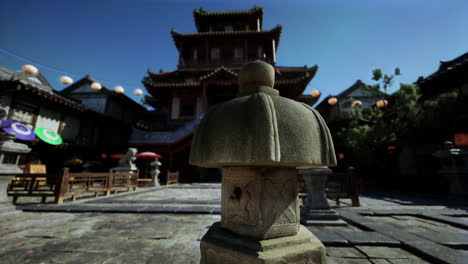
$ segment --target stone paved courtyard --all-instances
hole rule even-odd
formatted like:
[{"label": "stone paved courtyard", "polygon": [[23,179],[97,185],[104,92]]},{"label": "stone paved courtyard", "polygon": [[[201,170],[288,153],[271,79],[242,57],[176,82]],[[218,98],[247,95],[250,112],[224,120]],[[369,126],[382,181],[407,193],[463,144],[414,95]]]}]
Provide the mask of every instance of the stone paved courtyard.
[{"label": "stone paved courtyard", "polygon": [[[142,188],[138,191],[104,197],[79,199],[75,202],[67,201],[62,205],[46,204],[28,204],[32,200],[20,199],[23,204],[16,208],[7,203],[2,203],[0,209],[0,263],[187,263],[199,263],[199,240],[214,221],[220,221],[220,184],[194,184],[190,185],[175,185],[153,188]],[[343,199],[341,207],[335,208],[346,222],[348,226],[308,227],[327,247],[328,259],[330,264],[353,263],[395,264],[406,263],[468,263],[468,207],[464,203],[399,195],[379,194],[361,197],[361,208],[351,207]]]}]

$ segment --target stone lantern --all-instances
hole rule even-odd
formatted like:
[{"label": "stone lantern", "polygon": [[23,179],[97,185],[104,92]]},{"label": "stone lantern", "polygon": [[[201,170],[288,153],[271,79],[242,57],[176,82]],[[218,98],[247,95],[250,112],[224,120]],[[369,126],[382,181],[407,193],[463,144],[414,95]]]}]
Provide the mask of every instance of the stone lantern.
[{"label": "stone lantern", "polygon": [[468,151],[460,148],[456,148],[451,141],[446,141],[444,145],[445,149],[439,150],[432,154],[435,157],[441,160],[442,164],[442,168],[438,172],[438,174],[447,178],[449,185],[449,198],[456,199],[464,200],[468,199]]},{"label": "stone lantern", "polygon": [[340,219],[337,213],[331,209],[326,198],[325,187],[328,175],[332,174],[332,172],[327,166],[322,168],[315,168],[301,169],[298,173],[303,177],[307,193],[307,201],[301,212],[301,217],[302,223],[309,225],[317,225],[321,226],[334,225],[348,225],[344,221]]},{"label": "stone lantern", "polygon": [[296,169],[329,166],[336,165],[333,143],[328,129],[322,117],[313,109],[307,105],[279,96],[279,92],[273,88],[275,72],[272,66],[264,62],[256,61],[244,65],[239,74],[240,93],[237,98],[214,107],[204,116],[194,136],[190,156],[190,163],[202,167],[222,169],[222,196],[221,221],[212,225],[201,241],[201,263],[207,264],[216,263],[326,263],[325,247],[313,234],[300,224],[300,217],[297,188]]},{"label": "stone lantern", "polygon": [[7,185],[10,181],[12,176],[23,173],[23,171],[18,167],[19,161],[22,155],[28,154],[32,150],[25,144],[19,143],[14,141],[15,137],[15,134],[11,132],[0,132],[0,202],[8,201],[6,194]]}]

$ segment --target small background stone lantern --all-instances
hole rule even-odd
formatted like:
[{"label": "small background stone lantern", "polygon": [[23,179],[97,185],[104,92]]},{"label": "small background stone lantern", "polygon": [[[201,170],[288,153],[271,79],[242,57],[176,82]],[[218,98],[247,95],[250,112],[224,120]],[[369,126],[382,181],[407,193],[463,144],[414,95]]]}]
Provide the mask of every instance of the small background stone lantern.
[{"label": "small background stone lantern", "polygon": [[330,208],[326,195],[325,188],[328,175],[332,174],[332,172],[328,167],[321,168],[312,168],[299,170],[299,174],[301,174],[304,180],[307,193],[307,201],[301,212],[301,222],[308,225],[318,225],[322,226],[331,225],[348,225],[342,220],[341,220],[336,212]]},{"label": "small background stone lantern", "polygon": [[6,194],[7,185],[8,185],[12,177],[18,174],[22,174],[23,172],[18,166],[21,155],[25,155],[32,150],[25,144],[14,142],[15,134],[11,132],[0,132],[0,202],[4,201],[8,201]]},{"label": "small background stone lantern", "polygon": [[445,149],[436,151],[433,156],[441,160],[442,164],[442,168],[438,172],[439,175],[446,177],[449,183],[449,190],[448,197],[454,199],[468,199],[468,151],[460,148],[456,148],[451,141],[446,141],[444,145]]},{"label": "small background stone lantern", "polygon": [[279,92],[273,88],[274,82],[274,68],[265,62],[255,61],[245,65],[239,73],[240,93],[237,98],[212,108],[201,121],[193,139],[190,157],[191,164],[209,168],[222,168],[222,198],[221,221],[212,225],[201,241],[201,263],[222,263],[226,264],[253,263],[326,263],[325,247],[313,234],[300,224],[300,217],[297,191],[296,168],[310,168],[336,165],[333,143],[328,129],[323,119],[315,110],[304,104],[279,96]]}]

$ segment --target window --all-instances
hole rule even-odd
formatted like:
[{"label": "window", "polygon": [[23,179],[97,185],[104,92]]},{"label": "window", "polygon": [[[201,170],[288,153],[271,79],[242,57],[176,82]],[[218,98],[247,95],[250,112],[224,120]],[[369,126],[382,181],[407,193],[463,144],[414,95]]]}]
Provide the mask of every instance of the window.
[{"label": "window", "polygon": [[225,26],[225,31],[233,31],[233,26],[230,24],[229,24]]},{"label": "window", "polygon": [[235,48],[234,51],[234,59],[238,61],[238,60],[242,60],[243,58],[243,48]]},{"label": "window", "polygon": [[181,98],[180,109],[180,117],[191,117],[195,116],[195,104],[196,100],[191,98]]},{"label": "window", "polygon": [[262,52],[263,54],[262,47],[260,46],[258,46],[257,53],[257,58],[262,58]]},{"label": "window", "polygon": [[37,107],[22,103],[15,103],[13,107],[13,112],[11,118],[13,120],[21,122],[29,125],[34,126],[35,124],[37,113]]},{"label": "window", "polygon": [[212,48],[211,51],[211,60],[214,61],[219,61],[220,59],[220,48]]},{"label": "window", "polygon": [[17,159],[18,155],[18,154],[9,153],[5,153],[4,156],[3,160],[3,164],[16,164]]}]

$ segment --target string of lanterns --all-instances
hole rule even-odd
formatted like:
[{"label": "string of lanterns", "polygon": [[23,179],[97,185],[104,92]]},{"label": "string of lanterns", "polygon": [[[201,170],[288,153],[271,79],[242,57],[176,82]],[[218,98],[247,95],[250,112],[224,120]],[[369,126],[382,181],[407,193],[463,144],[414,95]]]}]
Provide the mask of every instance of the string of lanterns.
[{"label": "string of lanterns", "polygon": [[[375,105],[379,108],[384,108],[388,106],[389,104],[388,100],[382,99],[380,100],[378,100]],[[334,97],[329,97],[327,101],[329,105],[333,105],[332,106],[338,103],[338,98]],[[355,108],[356,107],[361,107],[362,105],[362,101],[358,100],[356,100],[351,103],[351,107]],[[321,95],[320,91],[316,90],[314,90],[310,93],[311,95],[311,96],[315,98]]]},{"label": "string of lanterns", "polygon": [[[60,82],[66,85],[71,85],[74,81],[69,75],[70,73],[64,72],[42,64],[33,61],[27,58],[18,55],[14,53],[1,48],[0,47],[0,52],[10,55],[19,59],[23,61],[27,61],[29,63],[22,66],[23,72],[33,75],[37,75],[39,72],[38,68],[31,64],[35,64],[52,71],[65,74],[59,77]],[[91,85],[91,89],[96,90],[101,90],[103,86],[98,82],[93,82]],[[122,86],[119,85],[114,87],[114,91],[118,93],[124,93],[125,91]],[[133,93],[138,96],[144,95],[142,89],[135,89]],[[78,74],[72,74],[70,75],[74,75],[78,76]],[[107,82],[114,83],[111,81],[105,81]]]},{"label": "string of lanterns", "polygon": [[[27,64],[22,66],[22,70],[26,73],[33,75],[35,75],[39,73],[38,69],[35,66]],[[60,82],[61,82],[66,85],[73,83],[73,79],[70,77],[65,75],[60,77]],[[102,89],[102,85],[98,82],[93,82],[90,87],[94,90],[100,90]],[[117,86],[113,90],[117,93],[122,94],[126,91],[125,90],[122,86]],[[140,89],[134,89],[134,94],[138,95],[142,95],[143,91]]]}]

